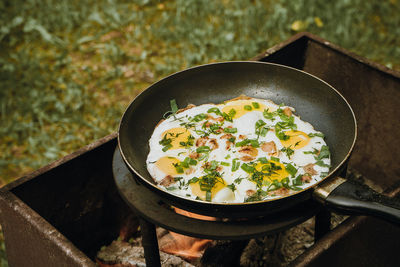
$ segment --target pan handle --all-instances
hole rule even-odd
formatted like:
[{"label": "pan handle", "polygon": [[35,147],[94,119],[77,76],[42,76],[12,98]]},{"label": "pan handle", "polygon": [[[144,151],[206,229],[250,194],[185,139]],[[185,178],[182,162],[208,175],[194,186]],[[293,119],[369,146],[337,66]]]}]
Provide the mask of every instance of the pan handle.
[{"label": "pan handle", "polygon": [[352,180],[348,180],[338,177],[329,183],[318,187],[314,192],[314,197],[321,202],[322,202],[330,209],[346,214],[368,215],[377,217],[398,225],[400,225],[400,201],[381,194],[375,191],[366,185]]}]

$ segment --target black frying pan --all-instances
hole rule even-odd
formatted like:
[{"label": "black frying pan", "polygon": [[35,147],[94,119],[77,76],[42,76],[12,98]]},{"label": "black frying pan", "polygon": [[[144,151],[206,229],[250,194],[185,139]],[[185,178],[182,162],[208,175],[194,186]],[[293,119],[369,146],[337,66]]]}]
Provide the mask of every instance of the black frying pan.
[{"label": "black frying pan", "polygon": [[[226,62],[205,65],[185,70],[167,77],[154,84],[137,96],[128,107],[121,120],[118,138],[119,148],[124,161],[140,182],[163,197],[169,204],[207,215],[222,217],[239,217],[270,214],[287,209],[310,199],[315,198],[338,210],[349,212],[379,216],[396,223],[400,223],[400,204],[363,186],[345,180],[337,176],[346,166],[356,140],[357,125],[353,111],[343,96],[330,85],[316,77],[296,69],[276,64],[257,62]],[[219,103],[240,95],[246,95],[251,97],[267,99],[294,107],[303,120],[310,122],[316,129],[324,133],[331,152],[331,170],[328,176],[317,184],[288,196],[276,199],[256,202],[227,204],[193,200],[172,194],[157,187],[148,172],[145,164],[149,149],[148,142],[155,127],[166,111],[170,110],[170,100],[175,99],[180,108],[192,104]]]}]

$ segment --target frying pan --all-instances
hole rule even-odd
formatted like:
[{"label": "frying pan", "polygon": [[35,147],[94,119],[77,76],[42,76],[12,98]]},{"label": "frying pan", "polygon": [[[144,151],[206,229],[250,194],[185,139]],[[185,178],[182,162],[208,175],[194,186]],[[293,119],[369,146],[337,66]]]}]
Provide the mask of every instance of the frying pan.
[{"label": "frying pan", "polygon": [[[350,106],[343,96],[334,88],[320,79],[303,71],[277,64],[247,61],[208,64],[191,68],[171,75],[153,84],[134,99],[127,108],[120,122],[118,141],[120,152],[125,163],[138,181],[161,196],[167,204],[205,215],[228,218],[259,216],[271,216],[275,213],[291,208],[313,198],[333,209],[345,213],[363,214],[377,216],[395,223],[400,224],[400,203],[380,194],[365,186],[337,177],[345,169],[356,140],[357,126],[354,114]],[[199,200],[194,200],[173,194],[158,187],[148,172],[145,164],[149,149],[148,142],[155,127],[166,111],[170,110],[170,100],[175,99],[181,109],[191,104],[219,103],[243,95],[256,98],[269,99],[276,103],[282,103],[294,107],[303,120],[311,123],[315,129],[325,134],[325,140],[331,151],[331,168],[329,174],[316,184],[305,189],[277,199],[243,203],[216,203]]]}]

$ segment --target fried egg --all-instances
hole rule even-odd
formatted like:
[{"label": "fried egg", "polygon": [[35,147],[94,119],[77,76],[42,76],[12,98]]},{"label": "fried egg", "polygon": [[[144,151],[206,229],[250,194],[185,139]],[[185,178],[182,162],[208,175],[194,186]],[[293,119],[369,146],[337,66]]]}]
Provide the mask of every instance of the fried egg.
[{"label": "fried egg", "polygon": [[242,96],[219,104],[206,104],[179,110],[163,120],[156,126],[149,142],[150,151],[146,161],[148,171],[160,188],[174,194],[193,199],[213,202],[230,203],[238,203],[271,199],[287,195],[313,185],[328,174],[330,166],[330,154],[322,133],[315,130],[311,124],[302,120],[294,113],[296,109],[283,105],[278,105],[269,100],[259,99]]}]

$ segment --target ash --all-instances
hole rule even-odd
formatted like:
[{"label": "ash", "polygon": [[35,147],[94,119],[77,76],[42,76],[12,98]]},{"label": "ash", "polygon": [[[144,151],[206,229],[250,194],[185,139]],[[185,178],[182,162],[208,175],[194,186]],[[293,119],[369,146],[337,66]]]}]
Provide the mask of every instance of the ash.
[{"label": "ash", "polygon": [[[241,266],[246,267],[269,266],[286,266],[300,255],[307,249],[314,244],[314,226],[315,220],[312,218],[286,231],[279,233],[270,235],[260,238],[238,241],[213,241],[212,245],[204,250],[203,255],[200,259],[196,259],[189,262],[177,256],[168,254],[160,251],[161,265],[167,267],[173,267],[177,266],[190,267],[194,266],[199,267]],[[144,252],[141,243],[140,232],[137,232],[134,237],[129,240],[129,242],[120,240],[113,241],[110,245],[102,248],[97,255],[97,262],[99,266],[116,267],[131,267],[135,266],[140,267],[145,266]],[[332,213],[332,226],[335,227],[348,217]],[[158,227],[157,231],[159,238],[164,235],[167,230]]]}]

